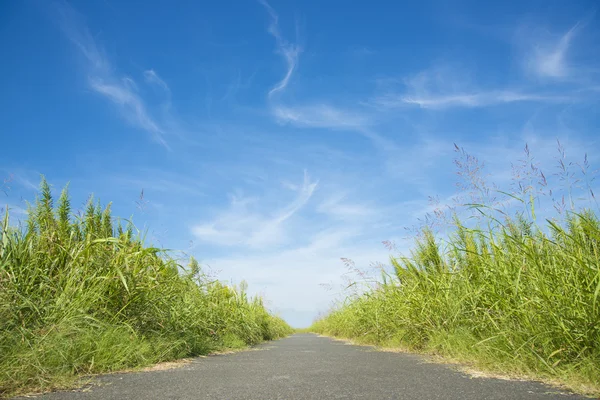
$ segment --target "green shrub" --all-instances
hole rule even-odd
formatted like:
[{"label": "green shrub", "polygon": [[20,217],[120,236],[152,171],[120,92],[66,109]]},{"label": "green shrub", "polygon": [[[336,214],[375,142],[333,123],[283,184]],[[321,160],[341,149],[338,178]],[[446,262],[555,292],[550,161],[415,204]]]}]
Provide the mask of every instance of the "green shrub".
[{"label": "green shrub", "polygon": [[248,299],[245,292],[205,278],[194,258],[186,269],[158,248],[145,246],[130,224],[124,227],[111,216],[110,205],[103,209],[90,200],[82,217],[74,217],[66,188],[54,207],[49,185],[42,179],[40,194],[34,206],[30,207],[26,223],[20,228],[10,226],[8,210],[0,226],[0,395],[7,395],[29,390],[42,390],[69,384],[79,375],[97,373],[141,366],[163,361],[202,354],[228,346],[238,347],[291,334],[291,329],[283,320],[270,314],[265,308],[260,298]]},{"label": "green shrub", "polygon": [[[460,209],[452,214],[454,218],[446,235],[437,235],[428,227],[421,228],[410,257],[391,257],[393,272],[385,274],[383,282],[359,296],[351,297],[311,327],[312,331],[383,345],[396,345],[476,362],[479,366],[502,372],[517,373],[559,380],[582,392],[600,394],[600,247],[600,223],[595,213],[586,209],[576,212],[572,204],[569,211],[558,209],[552,220],[550,216],[542,226],[538,226],[535,214],[533,190],[529,187],[524,193],[526,212],[517,213],[512,217],[485,204],[467,205],[479,217],[478,223],[464,224],[458,216]],[[476,178],[472,180],[477,182],[476,189],[486,189]]]}]

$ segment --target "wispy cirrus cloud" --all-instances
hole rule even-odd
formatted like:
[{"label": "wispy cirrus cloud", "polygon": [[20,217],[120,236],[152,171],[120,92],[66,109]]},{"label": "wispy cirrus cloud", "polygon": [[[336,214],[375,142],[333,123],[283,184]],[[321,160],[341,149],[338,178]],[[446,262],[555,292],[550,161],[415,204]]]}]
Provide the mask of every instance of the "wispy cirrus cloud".
[{"label": "wispy cirrus cloud", "polygon": [[152,69],[144,71],[143,73],[146,83],[150,85],[154,85],[160,88],[164,93],[166,99],[163,105],[163,109],[168,110],[171,108],[172,98],[171,90],[167,83],[157,74],[157,72]]},{"label": "wispy cirrus cloud", "polygon": [[276,52],[281,54],[286,63],[287,68],[284,76],[268,93],[270,110],[275,120],[281,123],[287,123],[304,128],[320,128],[336,130],[352,130],[370,138],[379,139],[378,135],[368,130],[373,121],[367,112],[335,106],[327,102],[322,101],[308,100],[298,104],[280,101],[280,96],[273,96],[277,94],[282,94],[287,87],[298,63],[302,48],[297,44],[291,43],[282,36],[279,26],[279,16],[271,6],[264,0],[258,1],[265,7],[271,19],[268,31],[276,40]]},{"label": "wispy cirrus cloud", "polygon": [[393,109],[416,105],[422,108],[435,109],[460,108],[476,108],[496,106],[505,104],[529,102],[546,103],[567,103],[575,100],[575,96],[565,93],[556,94],[546,91],[529,90],[518,88],[485,88],[473,81],[467,73],[457,68],[444,65],[438,65],[401,80],[404,90],[398,90],[397,80],[390,83],[384,92],[373,97],[370,101],[371,105],[384,109]]},{"label": "wispy cirrus cloud", "polygon": [[313,104],[291,107],[280,105],[274,106],[272,111],[276,119],[281,122],[290,123],[303,127],[308,127],[338,129],[361,129],[370,125],[370,118],[358,111],[354,111],[346,110],[322,103]]},{"label": "wispy cirrus cloud", "polygon": [[[84,21],[83,17],[66,2],[55,4],[58,25],[66,37],[78,50],[84,61],[89,89],[103,96],[117,107],[120,113],[127,122],[149,133],[154,140],[164,147],[168,149],[169,147],[164,137],[165,132],[156,119],[149,111],[143,99],[140,95],[135,80],[125,76],[119,77],[115,74],[114,69],[105,53],[93,37]],[[160,85],[168,90],[166,84],[158,77],[154,71],[146,71],[145,76],[148,81]]]},{"label": "wispy cirrus cloud", "polygon": [[376,213],[374,206],[367,204],[354,203],[348,200],[351,196],[347,193],[336,193],[325,199],[317,208],[318,212],[336,220],[343,221],[355,221],[373,217]]},{"label": "wispy cirrus cloud", "polygon": [[569,64],[568,57],[568,53],[572,45],[573,40],[582,28],[584,24],[578,22],[565,33],[557,37],[548,38],[549,34],[544,31],[544,35],[534,35],[530,33],[524,39],[528,44],[524,61],[525,68],[530,72],[539,77],[546,78],[566,78],[572,74],[572,68]]},{"label": "wispy cirrus cloud", "polygon": [[511,103],[526,102],[564,103],[572,101],[573,97],[561,95],[539,94],[507,90],[496,90],[498,91],[457,93],[450,94],[432,93],[419,95],[393,94],[384,95],[377,97],[372,100],[373,104],[381,107],[390,109],[404,107],[408,105],[416,105],[422,108],[441,109],[454,107],[475,108],[493,106]]},{"label": "wispy cirrus cloud", "polygon": [[154,70],[151,69],[149,70],[144,71],[144,77],[148,83],[150,83],[155,84],[162,88],[166,93],[170,94],[170,89],[166,82],[162,80]]},{"label": "wispy cirrus cloud", "polygon": [[279,16],[266,0],[259,0],[260,4],[264,6],[270,17],[270,23],[268,31],[276,40],[276,50],[284,59],[286,63],[286,72],[284,76],[268,93],[269,97],[271,97],[277,93],[282,91],[286,88],[299,61],[299,55],[303,49],[297,44],[288,42],[281,34],[278,21]]},{"label": "wispy cirrus cloud", "polygon": [[37,192],[39,188],[40,179],[42,174],[39,171],[21,167],[9,166],[0,165],[0,188],[4,187],[6,189],[10,192],[15,192],[18,188],[19,194],[23,191],[32,192],[30,191]]},{"label": "wispy cirrus cloud", "polygon": [[285,185],[289,188],[295,189],[296,197],[289,203],[270,212],[263,211],[260,199],[256,197],[231,196],[229,209],[221,213],[212,221],[198,224],[192,227],[191,232],[199,241],[222,246],[241,246],[256,249],[263,249],[282,244],[286,239],[286,233],[284,227],[284,223],[297,213],[311,198],[318,185],[318,181],[312,181],[305,170],[302,186],[296,187]]},{"label": "wispy cirrus cloud", "polygon": [[98,93],[104,96],[119,107],[120,111],[125,119],[132,124],[137,126],[152,134],[154,139],[164,147],[168,148],[167,142],[162,138],[165,132],[159,127],[157,123],[149,114],[143,101],[136,93],[135,86],[127,83],[130,82],[129,78],[124,78],[121,82],[110,80],[96,76],[89,79],[89,86]]}]

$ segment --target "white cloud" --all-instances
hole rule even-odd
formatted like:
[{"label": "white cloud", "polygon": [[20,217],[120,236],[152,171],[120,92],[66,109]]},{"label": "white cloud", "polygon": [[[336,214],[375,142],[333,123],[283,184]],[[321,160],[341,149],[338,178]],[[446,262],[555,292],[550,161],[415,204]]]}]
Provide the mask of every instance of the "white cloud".
[{"label": "white cloud", "polygon": [[279,17],[272,7],[264,0],[258,0],[265,8],[269,14],[271,21],[268,29],[269,33],[276,39],[277,52],[282,55],[286,64],[286,72],[284,76],[269,92],[269,97],[271,97],[278,92],[283,91],[287,86],[298,63],[299,55],[302,50],[300,46],[296,44],[288,42],[281,34],[278,21]]},{"label": "white cloud", "polygon": [[278,121],[290,123],[300,126],[305,127],[327,128],[334,129],[362,129],[370,124],[369,118],[361,113],[337,108],[326,104],[313,104],[309,105],[290,107],[279,105],[273,106],[273,113]]},{"label": "white cloud", "polygon": [[[15,174],[14,177],[15,182],[24,188],[28,190],[37,192],[39,188],[39,182],[35,183],[32,179],[28,179],[28,178],[21,174]],[[37,174],[38,176],[38,182],[39,180],[39,174]]]},{"label": "white cloud", "polygon": [[261,207],[260,199],[254,198],[244,198],[232,197],[229,209],[219,214],[217,218],[209,222],[199,224],[192,227],[192,233],[199,241],[224,246],[239,246],[257,249],[266,248],[270,246],[279,245],[285,242],[286,238],[285,222],[295,214],[309,201],[317,187],[318,181],[313,182],[305,171],[303,184],[298,188],[295,199],[288,204],[271,212],[266,212],[256,209]]},{"label": "white cloud", "polygon": [[271,18],[271,23],[269,27],[269,32],[276,40],[277,52],[281,54],[286,62],[287,67],[285,76],[269,92],[271,112],[275,119],[281,123],[289,123],[300,127],[311,128],[320,128],[340,130],[352,130],[370,139],[378,146],[385,146],[385,140],[379,135],[368,128],[373,122],[370,117],[364,112],[336,107],[323,102],[309,101],[299,105],[295,104],[284,104],[272,95],[284,90],[287,86],[296,67],[301,49],[299,45],[290,43],[284,39],[279,29],[278,16],[270,5],[264,0],[258,0],[265,7]]},{"label": "white cloud", "polygon": [[369,270],[369,265],[374,262],[387,263],[389,253],[380,242],[374,240],[369,243],[352,243],[353,235],[340,228],[315,233],[311,236],[308,244],[281,251],[271,251],[257,255],[243,254],[219,258],[207,259],[205,263],[220,271],[220,277],[246,277],[251,293],[264,293],[275,311],[282,311],[283,317],[294,326],[308,326],[318,310],[328,309],[332,301],[340,297],[342,287],[344,283],[343,276],[348,274],[348,269],[340,260],[341,256],[352,259],[360,270]]},{"label": "white cloud", "polygon": [[581,26],[578,22],[564,34],[557,39],[553,40],[537,40],[533,43],[526,59],[526,65],[530,71],[541,77],[550,78],[564,78],[570,75],[571,72],[568,63],[567,56],[573,40]]},{"label": "white cloud", "polygon": [[269,28],[269,32],[276,40],[277,52],[282,55],[287,67],[284,77],[269,91],[268,96],[271,101],[271,111],[275,119],[281,123],[288,123],[302,127],[307,127],[333,129],[347,129],[359,131],[366,136],[377,139],[378,135],[364,130],[370,123],[369,118],[362,113],[351,110],[346,110],[320,102],[308,102],[302,105],[284,105],[273,96],[286,89],[298,63],[299,55],[302,50],[299,45],[288,42],[281,34],[278,21],[279,17],[270,5],[264,0],[259,0],[270,15],[271,21]]},{"label": "white cloud", "polygon": [[563,103],[573,101],[572,97],[560,95],[545,95],[541,94],[525,93],[514,91],[490,91],[488,92],[460,93],[448,95],[432,95],[420,97],[410,96],[383,96],[375,100],[375,103],[386,108],[395,108],[407,105],[417,105],[423,108],[440,109],[454,107],[477,108],[519,102],[534,102]]},{"label": "white cloud", "polygon": [[454,107],[477,108],[517,102],[553,102],[558,103],[571,101],[572,97],[564,96],[544,95],[523,93],[508,91],[494,91],[490,92],[466,93],[460,93],[448,95],[431,95],[420,97],[416,96],[394,95],[386,95],[374,99],[373,103],[384,108],[397,108],[409,105],[417,105],[422,108],[441,109]]},{"label": "white cloud", "polygon": [[148,83],[156,84],[157,85],[161,87],[165,92],[170,93],[170,89],[166,82],[162,80],[154,70],[147,70],[145,71],[144,72],[144,77]]},{"label": "white cloud", "polygon": [[486,89],[475,83],[469,78],[468,74],[448,66],[438,66],[420,72],[408,78],[403,81],[405,90],[401,92],[394,90],[395,85],[392,83],[386,93],[375,96],[369,103],[379,108],[386,109],[402,108],[412,105],[416,105],[422,108],[435,109],[460,108],[474,108],[494,106],[505,104],[523,102],[554,103],[565,103],[575,100],[573,96],[543,92],[536,92],[519,89]]},{"label": "white cloud", "polygon": [[337,220],[350,221],[363,219],[372,217],[376,212],[375,210],[376,206],[369,206],[365,204],[353,203],[347,201],[350,195],[346,193],[338,193],[332,196],[331,196],[324,201],[317,207],[317,211]]},{"label": "white cloud", "polygon": [[159,127],[154,119],[149,115],[142,99],[136,94],[135,89],[130,83],[128,79],[124,79],[122,83],[116,82],[109,83],[99,78],[91,77],[89,83],[91,88],[98,93],[103,95],[112,102],[118,106],[125,119],[132,124],[140,127],[146,131],[152,134],[154,139],[164,147],[169,148],[166,142],[163,138],[164,131]]},{"label": "white cloud", "polygon": [[65,2],[56,5],[56,11],[58,15],[58,24],[68,40],[70,40],[78,49],[87,61],[89,69],[95,74],[100,74],[105,75],[110,73],[111,66],[102,50],[98,47],[88,28],[84,22],[82,16],[69,5]]},{"label": "white cloud", "polygon": [[308,202],[315,190],[318,184],[318,181],[310,182],[310,179],[306,170],[304,172],[304,180],[302,186],[298,191],[298,196],[289,206],[284,209],[276,219],[276,221],[278,224],[284,221],[289,218],[297,211]]},{"label": "white cloud", "polygon": [[[128,77],[117,78],[111,63],[90,32],[81,15],[65,2],[57,5],[56,10],[58,14],[58,23],[64,34],[79,50],[85,61],[89,87],[97,93],[105,97],[118,107],[120,112],[129,123],[142,129],[151,134],[152,138],[168,150],[168,145],[164,138],[165,133],[156,120],[149,112],[144,101],[137,92],[137,86],[134,80]],[[144,75],[154,83],[165,83],[151,70]]]}]

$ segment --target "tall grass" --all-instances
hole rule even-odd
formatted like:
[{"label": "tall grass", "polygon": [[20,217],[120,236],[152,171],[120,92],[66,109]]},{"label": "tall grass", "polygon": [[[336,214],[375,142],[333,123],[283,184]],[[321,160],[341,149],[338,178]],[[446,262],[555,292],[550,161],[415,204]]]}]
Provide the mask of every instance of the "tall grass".
[{"label": "tall grass", "polygon": [[30,390],[44,390],[71,384],[78,375],[104,372],[146,365],[162,361],[203,354],[221,348],[249,345],[287,335],[292,330],[285,322],[267,312],[260,298],[249,298],[243,289],[226,286],[205,276],[194,259],[184,268],[158,248],[145,246],[142,239],[130,224],[124,227],[111,216],[110,204],[104,208],[90,199],[82,216],[74,216],[66,187],[55,205],[49,185],[42,179],[40,193],[35,204],[29,209],[27,222],[19,227],[10,226],[8,210],[0,223],[0,397]]},{"label": "tall grass", "polygon": [[437,234],[429,227],[422,227],[409,257],[399,256],[391,258],[392,272],[385,273],[378,285],[361,294],[350,298],[312,326],[313,331],[386,346],[400,346],[413,350],[439,354],[473,362],[480,367],[506,373],[516,373],[558,381],[584,393],[600,394],[600,223],[595,213],[588,209],[577,210],[574,205],[563,210],[559,207],[545,222],[538,225],[535,215],[536,199],[531,189],[525,190],[524,203],[528,211],[514,214],[498,213],[482,202],[468,207],[479,215],[478,223],[466,220],[456,208],[449,214],[454,215],[446,235]]}]

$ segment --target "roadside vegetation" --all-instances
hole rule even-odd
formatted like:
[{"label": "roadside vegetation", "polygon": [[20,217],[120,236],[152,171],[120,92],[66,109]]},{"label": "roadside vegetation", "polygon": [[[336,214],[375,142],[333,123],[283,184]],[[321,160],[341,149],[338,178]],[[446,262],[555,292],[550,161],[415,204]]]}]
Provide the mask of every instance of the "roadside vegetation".
[{"label": "roadside vegetation", "polygon": [[[438,207],[418,230],[410,253],[391,257],[391,268],[383,269],[381,278],[346,299],[310,328],[313,332],[351,339],[358,342],[439,355],[485,370],[515,376],[533,377],[565,385],[578,392],[600,395],[600,225],[597,202],[593,190],[593,177],[587,158],[580,164],[567,162],[563,148],[559,145],[556,174],[547,179],[526,148],[524,159],[514,170],[512,190],[502,191],[485,181],[481,162],[457,147],[457,162],[462,199],[451,207]],[[549,181],[557,183],[559,188],[551,191]]]},{"label": "roadside vegetation", "polygon": [[43,179],[36,203],[29,208],[26,222],[17,226],[11,225],[8,209],[0,223],[0,397],[33,391],[41,391],[73,385],[79,376],[139,367],[170,360],[199,355],[226,348],[238,348],[291,334],[292,329],[281,319],[269,313],[260,298],[249,298],[243,289],[225,285],[204,275],[193,257],[185,267],[160,249],[145,245],[142,237],[135,233],[132,224],[123,224],[111,215],[110,205],[104,208],[90,199],[85,211],[79,216],[73,212],[66,187],[55,205],[49,185]]}]

